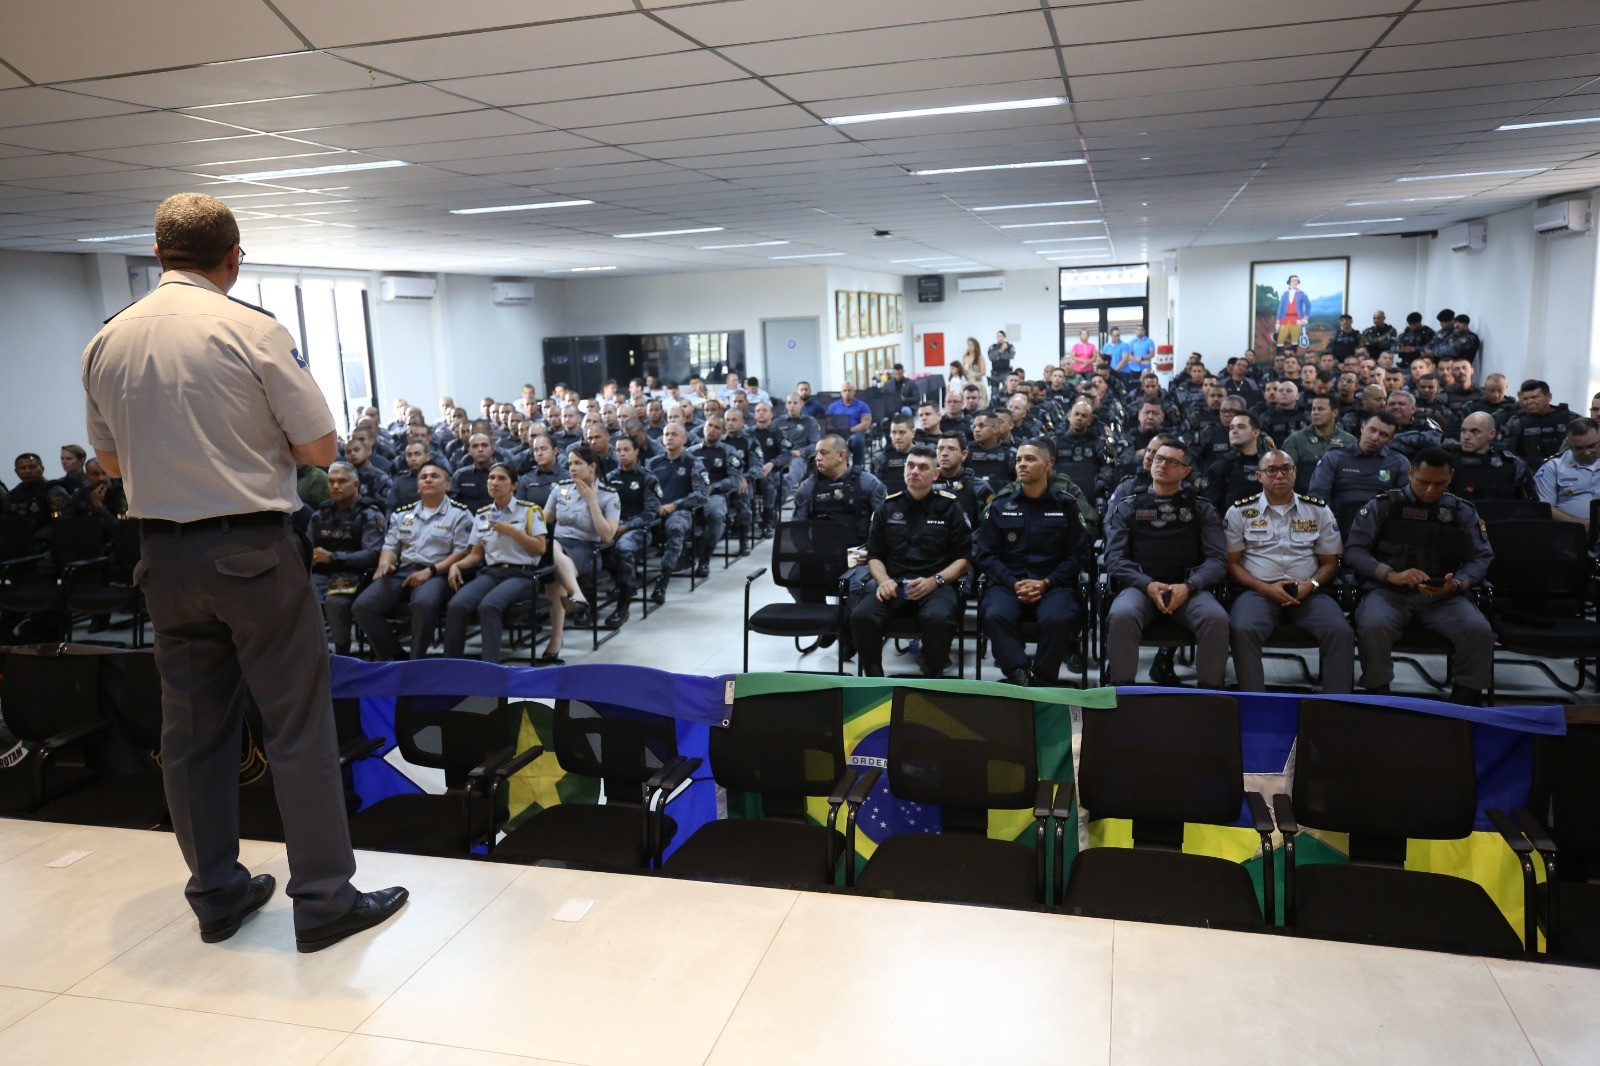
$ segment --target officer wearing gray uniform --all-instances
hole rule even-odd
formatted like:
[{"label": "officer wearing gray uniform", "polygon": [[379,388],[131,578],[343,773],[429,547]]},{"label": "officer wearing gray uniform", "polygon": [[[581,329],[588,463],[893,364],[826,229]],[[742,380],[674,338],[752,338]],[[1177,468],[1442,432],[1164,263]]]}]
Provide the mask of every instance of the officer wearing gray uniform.
[{"label": "officer wearing gray uniform", "polygon": [[[593,485],[594,502],[590,502],[578,480],[578,474],[553,486],[543,508],[547,525],[555,529],[556,538],[575,566],[580,580],[591,579],[602,551],[612,540],[620,520],[620,501],[616,492],[595,480],[599,467],[591,450],[583,445],[569,454],[569,464],[575,459],[587,465],[585,485]],[[596,511],[609,528],[599,529],[596,520]]]},{"label": "officer wearing gray uniform", "polygon": [[1240,690],[1265,691],[1262,644],[1285,618],[1318,639],[1323,692],[1350,693],[1354,680],[1354,633],[1337,603],[1320,589],[1335,575],[1342,544],[1333,512],[1320,500],[1293,492],[1297,467],[1285,450],[1268,451],[1257,470],[1265,492],[1234,503],[1223,518],[1230,578],[1243,589],[1232,605],[1230,620],[1234,666]]},{"label": "officer wearing gray uniform", "polygon": [[1309,485],[1309,495],[1327,502],[1337,516],[1346,515],[1378,494],[1402,485],[1411,466],[1407,457],[1389,447],[1399,427],[1394,417],[1384,410],[1369,416],[1361,426],[1357,444],[1329,450],[1318,463]]},{"label": "officer wearing gray uniform", "polygon": [[1209,590],[1220,582],[1226,571],[1226,547],[1220,520],[1211,503],[1182,481],[1192,470],[1191,454],[1185,445],[1171,440],[1159,446],[1151,464],[1152,484],[1148,489],[1124,496],[1106,518],[1106,563],[1112,583],[1120,589],[1107,615],[1105,683],[1116,685],[1132,683],[1137,668],[1139,643],[1147,624],[1159,615],[1168,616],[1195,634],[1197,646],[1196,669],[1200,686],[1219,689],[1224,682],[1228,653],[1228,615]]},{"label": "officer wearing gray uniform", "polygon": [[243,257],[237,224],[225,203],[188,192],[166,199],[156,211],[156,256],[165,269],[152,293],[110,320],[85,349],[82,362],[89,439],[106,474],[123,478],[131,517],[141,521],[141,560],[134,572],[152,622],[163,704],[162,765],[173,830],[191,875],[185,892],[206,942],[224,941],[273,894],[270,875],[252,876],[238,861],[238,759],[243,713],[253,700],[266,725],[264,740],[285,833],[298,950],[317,951],[392,915],[407,898],[403,887],[357,893],[334,725],[324,624],[309,581],[309,546],[291,527],[297,465],[331,463],[337,441],[328,407],[288,333],[264,312],[227,298]]},{"label": "officer wearing gray uniform", "polygon": [[[546,528],[539,507],[509,495],[514,485],[514,471],[508,464],[498,463],[491,467],[489,485],[492,496],[498,486],[505,498],[497,498],[474,514],[467,555],[447,572],[450,584],[457,589],[446,610],[444,653],[447,658],[463,658],[467,626],[475,616],[480,623],[481,659],[492,664],[500,661],[504,613],[518,602],[531,601],[537,590],[534,573],[546,548]],[[480,572],[468,581],[464,572],[476,568]]]},{"label": "officer wearing gray uniform", "polygon": [[1374,498],[1354,518],[1346,540],[1346,562],[1363,580],[1364,595],[1354,614],[1362,667],[1362,687],[1370,692],[1387,693],[1393,676],[1392,647],[1413,619],[1454,645],[1455,686],[1450,700],[1460,703],[1477,703],[1488,686],[1495,635],[1487,620],[1462,593],[1482,582],[1494,557],[1483,525],[1473,506],[1446,491],[1453,473],[1451,456],[1440,448],[1419,451],[1407,485]]},{"label": "officer wearing gray uniform", "polygon": [[326,619],[336,654],[349,654],[352,629],[351,608],[365,578],[378,561],[385,534],[384,512],[357,495],[360,491],[358,473],[350,463],[336,461],[328,470],[331,499],[318,507],[309,520],[309,536],[312,543],[312,579]]},{"label": "officer wearing gray uniform", "polygon": [[693,526],[694,511],[706,506],[710,496],[710,479],[701,463],[686,451],[687,433],[679,423],[667,423],[662,438],[666,452],[651,461],[648,468],[660,486],[662,501],[659,513],[664,519],[665,540],[661,575],[652,591],[652,602],[663,603],[670,575],[681,566],[684,543]]},{"label": "officer wearing gray uniform", "polygon": [[402,650],[387,621],[387,613],[403,602],[409,602],[411,618],[411,659],[424,658],[451,590],[446,577],[451,566],[466,554],[472,526],[472,513],[444,495],[450,476],[441,465],[425,462],[418,473],[420,498],[417,503],[396,509],[392,516],[373,581],[358,597],[351,612],[372,646],[375,660],[388,661],[402,659]]}]

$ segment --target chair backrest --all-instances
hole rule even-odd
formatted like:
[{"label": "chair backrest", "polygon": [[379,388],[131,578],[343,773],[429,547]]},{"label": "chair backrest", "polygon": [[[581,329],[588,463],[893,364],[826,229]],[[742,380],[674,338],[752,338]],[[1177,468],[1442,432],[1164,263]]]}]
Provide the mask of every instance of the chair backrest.
[{"label": "chair backrest", "polygon": [[1522,609],[1536,609],[1541,613],[1572,612],[1584,598],[1591,573],[1586,531],[1579,524],[1539,520],[1507,520],[1486,525],[1489,540],[1495,554],[1487,577],[1494,587],[1496,602],[1505,599]]},{"label": "chair backrest", "polygon": [[94,558],[105,554],[107,543],[107,534],[100,520],[91,516],[65,515],[54,519],[46,526],[44,531],[53,561],[57,567],[73,562]]},{"label": "chair backrest", "polygon": [[564,699],[556,701],[553,725],[553,748],[560,766],[566,772],[605,780],[607,801],[639,804],[642,795],[639,788],[647,779],[677,756],[675,720],[663,715],[612,706],[598,707],[581,701]]},{"label": "chair backrest", "polygon": [[1181,823],[1232,823],[1239,815],[1243,801],[1243,774],[1238,703],[1234,697],[1221,695],[1153,694],[1149,695],[1119,695],[1116,708],[1084,709],[1078,787],[1082,802],[1092,818],[1112,817],[1132,819],[1142,821]]},{"label": "chair backrest", "polygon": [[823,520],[806,522],[780,522],[774,531],[770,571],[774,581],[780,587],[826,595],[837,595],[839,582],[847,568],[847,551],[856,540],[854,527],[842,521]]},{"label": "chair backrest", "polygon": [[828,414],[824,416],[822,428],[827,432],[848,435],[854,422],[848,414]]},{"label": "chair backrest", "polygon": [[1300,824],[1312,828],[1391,839],[1460,839],[1471,833],[1476,812],[1476,783],[1470,726],[1463,720],[1370,704],[1307,698],[1300,703],[1292,808]]},{"label": "chair backrest", "polygon": [[1540,820],[1546,822],[1561,850],[1559,867],[1563,877],[1600,878],[1600,771],[1600,706],[1568,706],[1568,732],[1563,736],[1541,736],[1536,741],[1531,809]]},{"label": "chair backrest", "polygon": [[23,741],[40,742],[77,726],[101,719],[99,676],[100,656],[58,656],[55,645],[12,648],[0,655],[0,711],[10,732]]},{"label": "chair backrest", "polygon": [[0,518],[0,562],[19,558],[37,553],[41,547],[35,536],[36,527],[33,517],[27,514],[2,514]]},{"label": "chair backrest", "polygon": [[723,788],[774,796],[819,796],[829,794],[846,770],[843,736],[843,689],[829,689],[798,693],[775,693],[736,699],[728,727],[711,729],[708,749],[713,777]]},{"label": "chair backrest", "polygon": [[462,787],[469,771],[483,763],[486,756],[509,746],[512,741],[508,705],[505,699],[490,697],[425,696],[396,696],[394,718],[397,744],[404,758],[415,765],[443,769],[448,787]]},{"label": "chair backrest", "polygon": [[[1057,474],[1063,474],[1076,484],[1090,500],[1095,500],[1097,492],[1097,469],[1094,463],[1087,462],[1058,461],[1055,468]],[[995,485],[996,490],[1001,486]]]},{"label": "chair backrest", "polygon": [[1537,500],[1511,499],[1479,499],[1472,502],[1480,517],[1488,525],[1508,521],[1552,521],[1549,505]]},{"label": "chair backrest", "polygon": [[888,747],[888,774],[891,793],[903,800],[976,810],[1032,808],[1037,780],[1034,706],[1030,700],[971,695],[907,688],[894,689]]}]

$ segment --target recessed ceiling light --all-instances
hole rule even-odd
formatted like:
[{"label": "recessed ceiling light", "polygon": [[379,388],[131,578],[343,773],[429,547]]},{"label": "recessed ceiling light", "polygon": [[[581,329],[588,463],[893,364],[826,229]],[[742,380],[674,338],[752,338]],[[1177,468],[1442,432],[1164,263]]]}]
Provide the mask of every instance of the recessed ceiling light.
[{"label": "recessed ceiling light", "polygon": [[787,260],[842,256],[846,254],[842,252],[831,252],[827,253],[807,253],[768,257],[772,260]]},{"label": "recessed ceiling light", "polygon": [[1022,241],[1023,244],[1054,243],[1109,240],[1108,236],[1100,235],[1073,237],[1053,237],[1038,239],[1031,239]]},{"label": "recessed ceiling light", "polygon": [[567,200],[473,208],[467,209],[452,209],[449,213],[459,215],[471,215],[510,212],[591,205],[594,201],[586,199]]},{"label": "recessed ceiling light", "polygon": [[1455,200],[1467,198],[1465,194],[1405,198],[1389,200],[1369,201],[1359,201],[1347,202],[1344,206],[1374,206],[1392,203],[1410,203],[1444,201]]},{"label": "recessed ceiling light", "polygon": [[661,231],[647,231],[617,234],[613,234],[613,238],[626,239],[647,238],[723,231],[725,227],[717,226],[701,227],[665,230]]},{"label": "recessed ceiling light", "polygon": [[83,243],[98,243],[128,241],[155,237],[155,233],[146,233],[78,238],[76,240]]},{"label": "recessed ceiling light", "polygon": [[190,111],[247,105],[282,102],[293,100],[310,98],[318,94],[312,93],[278,97],[200,105],[193,105],[185,109]]},{"label": "recessed ceiling light", "polygon": [[948,261],[959,262],[965,261],[964,257],[948,256],[941,256],[937,257],[927,257],[908,259],[891,260],[890,262],[898,264],[909,263],[925,263],[944,262]]},{"label": "recessed ceiling light", "polygon": [[996,228],[1004,230],[1023,228],[1036,228],[1092,224],[1100,224],[1100,220],[1073,220],[1038,222],[1001,225]]},{"label": "recessed ceiling light", "polygon": [[219,175],[223,180],[234,181],[261,181],[277,179],[402,167],[412,165],[402,160],[373,160],[360,163],[326,165],[322,166],[235,174]]},{"label": "recessed ceiling light", "polygon": [[823,119],[828,124],[838,126],[901,119],[1039,108],[1062,105],[1068,102],[1067,97],[1048,97],[929,108],[834,117]]},{"label": "recessed ceiling light", "polygon": [[1043,168],[1084,165],[1088,160],[1081,158],[1060,160],[988,165],[911,171],[912,176],[931,176],[1002,170]]},{"label": "recessed ceiling light", "polygon": [[705,246],[700,246],[699,250],[715,250],[760,247],[786,245],[791,243],[785,239],[768,241],[732,244]]},{"label": "recessed ceiling light", "polygon": [[1384,218],[1378,218],[1336,221],[1308,222],[1303,225],[1309,227],[1322,227],[1390,223],[1404,221],[1402,217],[1388,217]]},{"label": "recessed ceiling light", "polygon": [[617,267],[613,265],[597,266],[570,268],[570,272],[594,272],[615,270]]},{"label": "recessed ceiling light", "polygon": [[982,212],[1037,208],[1046,208],[1062,206],[1075,206],[1097,204],[1099,200],[1093,199],[1080,199],[1074,200],[988,206],[969,208],[975,212]]},{"label": "recessed ceiling light", "polygon": [[1469,178],[1491,176],[1535,173],[1547,171],[1550,167],[1528,167],[1503,169],[1418,176],[1414,175],[1395,178],[1395,182],[1407,182]]},{"label": "recessed ceiling light", "polygon": [[1329,233],[1305,235],[1291,235],[1278,237],[1277,240],[1294,240],[1317,239],[1351,237],[1357,237],[1361,235],[1359,232],[1351,232]]},{"label": "recessed ceiling light", "polygon": [[1600,116],[1571,119],[1527,122],[1506,124],[1496,127],[1494,131],[1509,131],[1536,128],[1552,127],[1583,124],[1600,123]]}]

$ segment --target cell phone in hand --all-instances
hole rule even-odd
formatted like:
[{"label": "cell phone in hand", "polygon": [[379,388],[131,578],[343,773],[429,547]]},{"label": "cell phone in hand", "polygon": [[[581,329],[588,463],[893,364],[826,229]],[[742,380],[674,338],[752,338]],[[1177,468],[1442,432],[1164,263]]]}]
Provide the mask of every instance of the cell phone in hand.
[{"label": "cell phone in hand", "polygon": [[1281,582],[1281,587],[1286,594],[1291,597],[1297,597],[1298,583],[1291,581]]},{"label": "cell phone in hand", "polygon": [[1161,591],[1160,595],[1163,606],[1170,608],[1172,599],[1172,590],[1169,588],[1165,588]]},{"label": "cell phone in hand", "polygon": [[1419,585],[1434,588],[1440,588],[1446,585],[1449,579],[1445,578],[1428,578],[1421,581]]}]

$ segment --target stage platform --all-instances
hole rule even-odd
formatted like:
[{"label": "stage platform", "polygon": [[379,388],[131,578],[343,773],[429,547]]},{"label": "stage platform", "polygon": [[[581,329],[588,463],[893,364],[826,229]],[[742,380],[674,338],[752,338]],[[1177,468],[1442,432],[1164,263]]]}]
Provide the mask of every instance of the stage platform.
[{"label": "stage platform", "polygon": [[[280,879],[279,894],[228,943],[204,946],[181,894],[186,871],[170,834],[0,820],[0,1061],[9,1064],[200,1064],[485,1066],[510,1063],[635,1064],[985,1063],[1162,1064],[1215,1062],[1585,1064],[1600,1063],[1600,971],[1229,932],[467,861],[359,852],[358,886],[408,885],[413,900],[396,920],[318,955],[294,952],[283,845],[246,842],[243,861]],[[572,900],[594,901],[579,922],[556,920]]]}]

